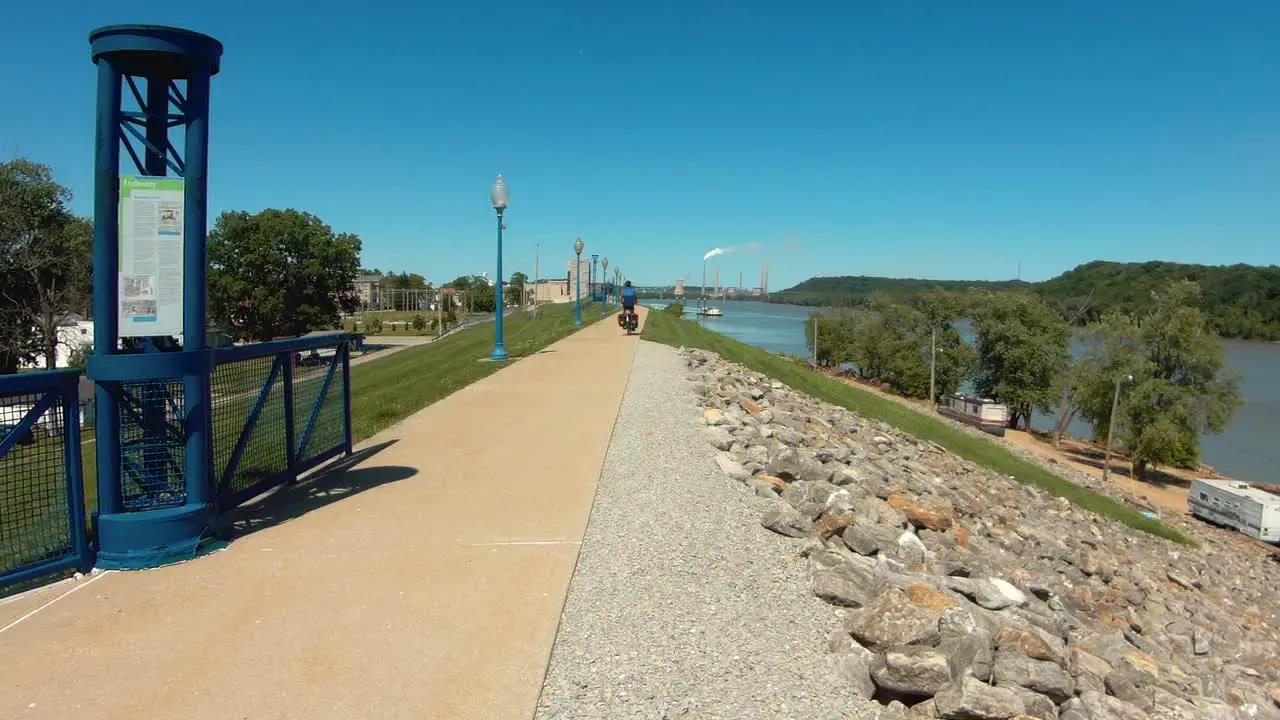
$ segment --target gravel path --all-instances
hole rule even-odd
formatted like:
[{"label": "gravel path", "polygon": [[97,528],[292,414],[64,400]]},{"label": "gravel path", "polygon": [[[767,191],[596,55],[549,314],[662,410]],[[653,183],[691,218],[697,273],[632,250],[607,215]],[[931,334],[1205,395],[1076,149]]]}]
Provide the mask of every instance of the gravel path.
[{"label": "gravel path", "polygon": [[824,652],[828,633],[838,625],[834,612],[811,593],[798,542],[768,532],[759,525],[762,501],[722,474],[714,462],[715,450],[700,437],[701,420],[681,359],[673,348],[641,341],[615,430],[536,715],[539,720],[601,718],[842,718],[875,717],[866,704],[852,697],[831,671]]}]

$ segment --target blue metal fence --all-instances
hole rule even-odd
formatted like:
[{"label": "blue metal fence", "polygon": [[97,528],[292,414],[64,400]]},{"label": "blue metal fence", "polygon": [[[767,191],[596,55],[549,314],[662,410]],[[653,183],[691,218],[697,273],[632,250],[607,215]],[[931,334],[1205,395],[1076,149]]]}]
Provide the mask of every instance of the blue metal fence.
[{"label": "blue metal fence", "polygon": [[218,512],[224,512],[273,487],[296,479],[300,474],[352,449],[349,377],[351,336],[344,332],[216,350],[212,385],[213,495]]},{"label": "blue metal fence", "polygon": [[87,524],[81,460],[80,413],[77,388],[79,377],[78,371],[49,371],[0,376],[0,591],[72,569],[88,570],[92,563]]},{"label": "blue metal fence", "polygon": [[[271,488],[297,479],[300,475],[352,449],[350,389],[350,334],[337,333],[216,350],[211,390],[211,490],[216,512],[223,513]],[[0,590],[20,587],[70,569],[87,570],[93,563],[82,469],[81,422],[77,370],[0,375]],[[119,484],[107,482],[103,492],[118,493],[120,512],[135,513],[183,506],[188,489],[184,481],[183,383],[177,379],[113,382],[119,401]]]}]

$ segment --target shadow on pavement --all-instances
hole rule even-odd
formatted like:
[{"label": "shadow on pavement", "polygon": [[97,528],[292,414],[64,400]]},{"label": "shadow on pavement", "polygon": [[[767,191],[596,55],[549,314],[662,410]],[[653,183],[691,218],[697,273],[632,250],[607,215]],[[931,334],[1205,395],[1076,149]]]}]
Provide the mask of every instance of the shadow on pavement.
[{"label": "shadow on pavement", "polygon": [[257,502],[245,505],[232,512],[224,527],[225,539],[232,540],[278,525],[369,489],[406,479],[417,474],[417,469],[403,466],[377,466],[360,468],[354,467],[397,441],[392,440],[365,448],[324,468],[319,472],[294,485],[286,485]]}]

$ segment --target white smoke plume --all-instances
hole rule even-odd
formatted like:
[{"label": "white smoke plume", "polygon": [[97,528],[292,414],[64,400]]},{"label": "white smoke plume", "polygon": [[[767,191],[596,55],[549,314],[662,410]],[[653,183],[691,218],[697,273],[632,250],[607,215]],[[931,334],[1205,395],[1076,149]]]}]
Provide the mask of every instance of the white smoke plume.
[{"label": "white smoke plume", "polygon": [[715,248],[708,252],[704,256],[704,261],[708,260],[713,257],[729,253],[740,252],[759,252],[764,246],[758,241],[751,241],[744,245],[725,248]]}]

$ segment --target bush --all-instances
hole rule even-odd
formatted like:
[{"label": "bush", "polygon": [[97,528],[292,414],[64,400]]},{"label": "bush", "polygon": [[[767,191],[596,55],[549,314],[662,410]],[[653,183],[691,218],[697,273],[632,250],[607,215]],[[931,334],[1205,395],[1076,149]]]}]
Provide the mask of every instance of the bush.
[{"label": "bush", "polygon": [[421,332],[427,327],[427,320],[420,314],[414,316],[412,322],[412,326],[415,331]]},{"label": "bush", "polygon": [[383,330],[383,324],[381,318],[375,317],[366,321],[365,323],[366,333],[375,335],[380,334]]},{"label": "bush", "polygon": [[682,317],[685,307],[682,303],[675,303],[668,305],[664,308],[663,312],[671,314],[677,317]]}]

